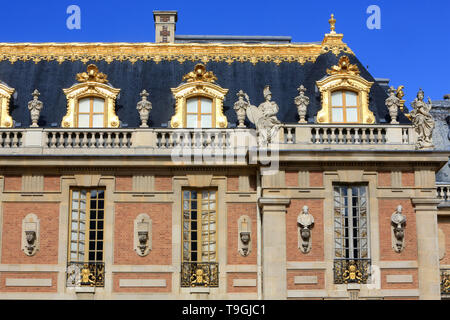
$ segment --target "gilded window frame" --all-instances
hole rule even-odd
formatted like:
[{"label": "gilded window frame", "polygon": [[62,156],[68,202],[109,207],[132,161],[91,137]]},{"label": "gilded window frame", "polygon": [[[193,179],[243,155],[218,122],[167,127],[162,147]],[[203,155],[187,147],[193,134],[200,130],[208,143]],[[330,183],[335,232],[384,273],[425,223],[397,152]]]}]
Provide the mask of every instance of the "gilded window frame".
[{"label": "gilded window frame", "polygon": [[9,106],[11,97],[15,90],[14,88],[11,88],[5,84],[0,82],[0,127],[5,128],[9,128],[13,127],[13,120],[10,114],[9,113]]}]

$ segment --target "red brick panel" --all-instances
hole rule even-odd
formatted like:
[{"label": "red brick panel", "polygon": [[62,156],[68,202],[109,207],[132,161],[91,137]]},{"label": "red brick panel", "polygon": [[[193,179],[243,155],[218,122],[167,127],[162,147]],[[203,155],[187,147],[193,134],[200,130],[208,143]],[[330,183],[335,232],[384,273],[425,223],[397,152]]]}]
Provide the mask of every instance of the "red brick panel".
[{"label": "red brick panel", "polygon": [[236,287],[232,285],[235,279],[253,279],[257,280],[257,273],[250,273],[234,272],[232,273],[227,273],[227,292],[230,293],[257,293],[257,281],[255,282],[255,286],[240,286]]},{"label": "red brick panel", "polygon": [[405,187],[414,187],[415,185],[415,176],[414,172],[402,172],[402,186]]},{"label": "red brick panel", "polygon": [[[379,232],[380,238],[380,260],[390,261],[401,260],[417,260],[417,245],[416,222],[414,210],[411,201],[406,199],[379,199]],[[403,208],[402,213],[407,218],[405,233],[405,247],[403,251],[399,253],[395,252],[392,247],[391,232],[391,215],[396,209],[398,205],[402,205]]]},{"label": "red brick panel", "polygon": [[[381,272],[381,289],[418,289],[418,270],[416,269],[382,269]],[[412,278],[413,282],[411,283],[404,283],[400,282],[398,283],[388,283],[387,280],[387,275],[412,275]]]},{"label": "red brick panel", "polygon": [[160,191],[172,191],[172,176],[155,176],[155,182],[154,180],[155,190]]},{"label": "red brick panel", "polygon": [[[113,291],[116,292],[142,293],[166,293],[171,292],[172,288],[172,273],[113,273]],[[166,287],[120,287],[120,279],[158,279],[162,279],[166,280]]]},{"label": "red brick panel", "polygon": [[[290,205],[287,210],[286,221],[286,239],[287,261],[324,261],[324,242],[323,219],[323,200],[310,200],[292,199]],[[312,229],[312,247],[310,252],[306,254],[302,253],[298,246],[298,239],[297,218],[305,204],[309,207],[309,213],[313,215],[314,219],[314,225]]]},{"label": "red brick panel", "polygon": [[[242,264],[257,264],[257,225],[256,204],[252,203],[229,203],[227,207],[227,246],[228,251],[227,254],[227,261],[229,265]],[[243,215],[247,215],[251,220],[251,251],[248,256],[244,257],[238,252],[238,219]],[[218,230],[225,230],[218,225]]]},{"label": "red brick panel", "polygon": [[309,173],[310,187],[323,187],[323,172],[321,171],[312,171]]},{"label": "red brick panel", "polygon": [[444,232],[445,236],[445,254],[442,260],[440,260],[440,264],[445,265],[450,265],[450,217],[439,216],[438,221],[438,228]]},{"label": "red brick panel", "polygon": [[286,171],[285,174],[285,183],[286,187],[297,187],[299,186],[298,175],[298,171]]},{"label": "red brick panel", "polygon": [[378,187],[390,187],[391,185],[391,172],[378,172]]},{"label": "red brick panel", "polygon": [[115,191],[132,191],[132,177],[130,176],[116,176],[115,181]]},{"label": "red brick panel", "polygon": [[[325,289],[325,270],[287,270],[287,290],[310,290]],[[317,284],[310,283],[312,284],[295,284],[295,276],[317,276]]]},{"label": "red brick panel", "polygon": [[[57,292],[57,272],[0,272],[0,292]],[[30,287],[20,286],[6,286],[6,278],[21,279],[52,279],[51,286],[47,287],[35,286]]]},{"label": "red brick panel", "polygon": [[44,176],[44,191],[53,191],[60,192],[60,183],[61,177],[58,175],[52,175],[48,176]]},{"label": "red brick panel", "polygon": [[239,176],[228,176],[227,179],[227,191],[239,191]]},{"label": "red brick panel", "polygon": [[[114,263],[128,265],[170,265],[172,262],[172,205],[167,203],[117,203],[115,209],[114,236]],[[146,213],[152,221],[152,249],[148,255],[144,257],[139,256],[134,249],[134,221],[140,213]]]},{"label": "red brick panel", "polygon": [[[58,258],[59,218],[60,204],[56,202],[26,202],[22,203],[14,202],[4,202],[3,207],[2,264],[57,264]],[[34,256],[27,256],[21,249],[22,225],[22,221],[28,213],[34,213],[38,218],[40,222],[40,248]]]},{"label": "red brick panel", "polygon": [[22,189],[22,176],[4,176],[4,191],[21,191]]}]

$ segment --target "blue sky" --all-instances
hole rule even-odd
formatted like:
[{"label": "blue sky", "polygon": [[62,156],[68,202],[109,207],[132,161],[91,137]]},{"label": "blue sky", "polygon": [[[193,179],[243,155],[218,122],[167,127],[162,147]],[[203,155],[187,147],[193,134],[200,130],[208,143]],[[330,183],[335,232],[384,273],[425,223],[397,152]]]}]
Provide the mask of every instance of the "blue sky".
[{"label": "blue sky", "polygon": [[[258,35],[278,35],[291,36],[294,42],[310,42],[321,41],[329,28],[328,20],[331,13],[335,14],[337,32],[344,33],[344,39],[363,64],[367,66],[374,77],[389,78],[393,86],[404,85],[408,108],[420,87],[433,100],[441,100],[444,94],[450,93],[450,1],[446,0],[399,0],[381,1],[377,0],[333,1],[329,0],[313,1],[294,0],[258,1],[229,0],[225,1],[187,0],[182,1],[122,0],[54,0],[29,1],[3,1],[0,13],[1,42],[154,42],[153,10],[178,10],[177,34]],[[69,16],[66,12],[67,7],[74,4],[81,8],[81,30],[68,30],[65,22]],[[365,24],[370,15],[365,12],[370,5],[378,5],[381,10],[381,29],[369,30]]]}]

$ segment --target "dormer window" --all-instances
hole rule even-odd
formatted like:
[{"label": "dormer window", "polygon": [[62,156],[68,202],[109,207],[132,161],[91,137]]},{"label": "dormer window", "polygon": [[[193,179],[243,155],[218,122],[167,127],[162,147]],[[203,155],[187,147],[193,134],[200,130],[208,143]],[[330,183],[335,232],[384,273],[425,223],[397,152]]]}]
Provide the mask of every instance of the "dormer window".
[{"label": "dormer window", "polygon": [[358,93],[353,91],[343,90],[339,90],[331,93],[331,122],[336,123],[359,123]]},{"label": "dormer window", "polygon": [[15,90],[15,89],[11,88],[2,82],[0,80],[0,127],[5,128],[9,128],[13,127],[13,120],[9,112],[10,99]]},{"label": "dormer window", "polygon": [[359,75],[360,71],[356,65],[350,64],[348,56],[342,56],[337,64],[326,71],[330,76],[316,82],[317,86],[321,92],[322,108],[317,115],[317,123],[348,123],[371,124],[375,122],[375,116],[369,109],[369,95],[370,89],[373,83],[366,80]]},{"label": "dormer window", "polygon": [[176,101],[175,114],[171,119],[170,123],[172,128],[227,128],[227,119],[223,113],[223,101],[229,89],[224,89],[214,83],[217,78],[211,71],[206,71],[205,65],[197,64],[193,70],[182,78],[187,82],[172,90]]},{"label": "dormer window", "polygon": [[97,97],[86,97],[78,100],[77,119],[76,127],[81,128],[100,128],[105,127],[105,100],[101,98]]},{"label": "dormer window", "polygon": [[77,79],[79,83],[67,89],[63,90],[67,98],[67,113],[63,119],[62,123],[62,127],[67,128],[114,128],[119,127],[119,120],[115,112],[115,101],[120,91],[107,83],[107,76],[99,71],[95,65],[89,65],[86,72],[77,74]]}]

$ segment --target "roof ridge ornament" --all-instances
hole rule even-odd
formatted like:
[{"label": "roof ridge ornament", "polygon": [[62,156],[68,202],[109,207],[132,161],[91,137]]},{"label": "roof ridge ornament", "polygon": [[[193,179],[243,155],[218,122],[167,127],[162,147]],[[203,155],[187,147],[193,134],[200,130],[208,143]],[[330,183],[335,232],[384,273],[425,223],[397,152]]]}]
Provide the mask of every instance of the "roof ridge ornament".
[{"label": "roof ridge ornament", "polygon": [[106,83],[108,82],[106,74],[99,72],[99,70],[97,66],[93,64],[91,64],[87,66],[87,72],[79,73],[76,76],[77,81],[81,83],[88,82],[93,82]]},{"label": "roof ridge ornament", "polygon": [[328,21],[330,25],[330,34],[336,34],[335,28],[336,20],[334,17],[334,14],[331,14],[331,16],[329,20]]},{"label": "roof ridge ornament", "polygon": [[351,64],[348,56],[342,56],[339,60],[338,65],[335,65],[331,67],[332,68],[326,70],[327,74],[332,75],[338,75],[336,74],[343,75],[341,74],[359,75],[360,71],[356,64]]},{"label": "roof ridge ornament", "polygon": [[217,79],[217,78],[212,71],[206,71],[206,67],[202,64],[198,64],[194,67],[194,71],[192,71],[185,75],[182,79],[183,81],[192,82],[207,82],[214,83]]}]

